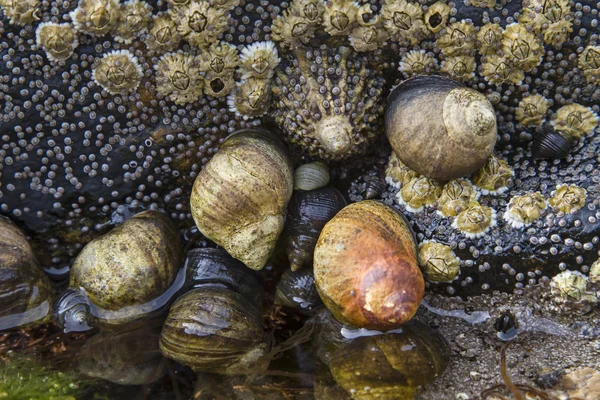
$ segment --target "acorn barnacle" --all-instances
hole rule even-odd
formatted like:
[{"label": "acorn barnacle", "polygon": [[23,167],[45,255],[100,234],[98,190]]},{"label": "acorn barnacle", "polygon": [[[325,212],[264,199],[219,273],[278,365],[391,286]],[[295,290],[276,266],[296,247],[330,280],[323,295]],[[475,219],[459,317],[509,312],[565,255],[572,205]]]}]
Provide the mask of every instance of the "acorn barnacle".
[{"label": "acorn barnacle", "polygon": [[422,211],[425,206],[433,205],[441,194],[442,188],[440,184],[433,180],[424,176],[420,176],[412,179],[402,187],[396,198],[397,198],[398,203],[404,205],[407,211],[414,213]]},{"label": "acorn barnacle", "polygon": [[324,12],[324,3],[320,0],[295,0],[291,2],[289,9],[290,14],[305,18],[312,23],[320,23]]},{"label": "acorn barnacle", "polygon": [[211,6],[208,2],[195,2],[195,1],[181,7],[171,10],[172,18],[177,24],[177,32],[190,44],[201,48],[205,48],[217,41],[228,28],[228,10]]},{"label": "acorn barnacle", "polygon": [[180,45],[181,38],[177,32],[177,27],[170,14],[165,12],[161,12],[152,17],[152,25],[149,30],[149,31],[144,37],[146,43],[149,49],[158,52],[165,52],[174,50]]},{"label": "acorn barnacle", "polygon": [[595,261],[594,261],[590,267],[589,276],[590,281],[592,284],[596,284],[600,283],[600,258]]},{"label": "acorn barnacle", "polygon": [[262,80],[270,79],[273,75],[276,68],[280,61],[275,44],[269,40],[264,42],[255,42],[242,49],[240,56],[240,70],[243,80],[254,78]]},{"label": "acorn barnacle", "polygon": [[474,51],[476,34],[474,26],[472,22],[463,20],[463,21],[453,23],[446,28],[444,33],[440,36],[436,42],[437,45],[446,56],[467,55],[472,55]]},{"label": "acorn barnacle", "polygon": [[308,154],[322,158],[339,160],[366,150],[366,145],[377,135],[378,117],[383,113],[382,96],[383,78],[378,77],[368,64],[369,60],[348,47],[341,46],[336,48],[324,47],[318,49],[298,48],[285,60],[288,66],[277,68],[273,91],[274,99],[274,118],[286,135],[290,144],[302,146]]},{"label": "acorn barnacle", "polygon": [[545,43],[552,45],[557,45],[566,41],[570,32],[572,32],[572,22],[573,16],[570,9],[570,2],[567,0],[530,0],[523,3],[523,8],[519,23],[530,28],[537,34],[542,35]]},{"label": "acorn barnacle", "polygon": [[201,65],[200,69],[205,72],[204,81],[204,93],[209,96],[220,97],[227,95],[235,88],[235,83],[234,76],[235,70],[239,63],[238,53],[236,47],[226,42],[221,42],[212,45],[207,52],[203,53],[201,57]]},{"label": "acorn barnacle", "polygon": [[199,99],[202,94],[204,83],[200,68],[200,62],[194,56],[180,52],[164,54],[155,66],[156,74],[156,84],[158,93],[168,98],[177,104],[182,105],[187,103],[191,103]]},{"label": "acorn barnacle", "polygon": [[422,75],[429,75],[435,73],[438,69],[436,58],[430,53],[426,53],[425,50],[412,50],[404,55],[399,65],[399,70],[409,76]]},{"label": "acorn barnacle", "polygon": [[481,8],[494,8],[496,4],[496,0],[470,0],[469,2],[471,6]]},{"label": "acorn barnacle", "polygon": [[598,117],[590,108],[577,104],[571,104],[561,107],[557,112],[556,119],[554,122],[554,129],[559,132],[565,135],[570,139],[578,139],[582,137],[595,129],[598,124]]},{"label": "acorn barnacle", "polygon": [[487,23],[481,27],[477,35],[477,39],[480,45],[479,50],[482,54],[492,55],[497,53],[502,48],[503,30],[499,24],[495,23]]},{"label": "acorn barnacle", "polygon": [[503,217],[513,228],[520,228],[528,226],[535,220],[539,218],[547,206],[546,200],[540,192],[533,192],[511,198]]},{"label": "acorn barnacle", "polygon": [[483,64],[481,75],[489,82],[496,85],[501,85],[504,83],[512,83],[517,85],[521,84],[524,78],[524,74],[523,70],[515,66],[509,59],[495,55],[488,55],[485,62]]},{"label": "acorn barnacle", "polygon": [[43,47],[49,60],[52,61],[65,60],[71,56],[74,50],[78,45],[77,35],[72,24],[68,23],[57,24],[57,23],[46,22],[38,25],[36,32],[36,43]]},{"label": "acorn barnacle", "polygon": [[118,0],[80,0],[78,6],[70,15],[76,29],[81,32],[97,36],[102,36],[112,31],[117,25],[121,12]]},{"label": "acorn barnacle", "polygon": [[427,10],[424,14],[423,19],[426,27],[429,31],[433,33],[437,33],[441,31],[446,26],[451,10],[451,9],[446,3],[442,1],[438,1],[427,9]]},{"label": "acorn barnacle", "polygon": [[167,3],[171,6],[175,7],[179,7],[187,5],[192,0],[167,0]]},{"label": "acorn barnacle", "polygon": [[390,159],[386,167],[385,174],[386,176],[385,181],[390,185],[396,188],[400,188],[402,185],[406,184],[414,178],[418,177],[420,175],[414,171],[410,169],[403,163],[400,160],[394,152],[392,152]]},{"label": "acorn barnacle", "polygon": [[554,276],[550,282],[550,286],[556,295],[555,301],[562,302],[572,301],[576,302],[585,301],[597,302],[597,298],[592,293],[588,293],[587,290],[588,277],[578,271],[566,270]]},{"label": "acorn barnacle", "polygon": [[515,66],[520,68],[525,72],[529,71],[541,63],[543,52],[543,46],[534,34],[529,32],[522,24],[514,23],[507,26],[504,32],[504,37],[502,41],[502,49],[506,58],[512,61]]},{"label": "acorn barnacle", "polygon": [[388,33],[384,28],[380,15],[373,16],[368,22],[364,22],[360,10],[366,9],[364,14],[371,16],[370,5],[365,3],[359,11],[358,24],[349,34],[349,41],[354,49],[359,52],[372,51],[378,49],[389,37]]},{"label": "acorn barnacle", "polygon": [[324,30],[332,36],[347,35],[354,27],[357,21],[359,6],[356,2],[349,0],[328,0],[325,4],[323,19]]},{"label": "acorn barnacle", "polygon": [[561,184],[556,186],[556,190],[551,193],[551,197],[548,201],[549,205],[564,213],[574,213],[584,207],[585,205],[587,193],[585,189],[576,185]]},{"label": "acorn barnacle", "polygon": [[124,94],[137,88],[143,75],[141,66],[139,64],[137,57],[127,50],[114,50],[101,58],[95,67],[92,72],[92,79],[103,88],[111,94]]},{"label": "acorn barnacle", "polygon": [[496,225],[496,211],[489,207],[481,205],[477,203],[472,203],[468,208],[460,213],[455,219],[452,224],[452,227],[462,232],[467,238],[474,239],[484,236],[488,230]]},{"label": "acorn barnacle", "polygon": [[579,56],[578,62],[578,66],[584,73],[589,83],[593,83],[600,84],[600,46],[596,46],[588,45],[584,50]]},{"label": "acorn barnacle", "polygon": [[412,46],[418,44],[428,33],[423,22],[423,14],[419,3],[411,3],[405,0],[386,0],[382,6],[381,17],[384,27],[390,35],[392,40],[399,43],[406,43]]},{"label": "acorn barnacle", "polygon": [[539,94],[535,94],[524,98],[520,101],[518,106],[515,111],[515,115],[520,124],[524,126],[539,126],[544,120],[549,106],[548,101],[546,98]]},{"label": "acorn barnacle", "polygon": [[419,265],[423,274],[429,281],[438,282],[449,282],[454,280],[460,274],[460,260],[453,251],[450,246],[440,243],[432,241],[425,241],[419,245]]},{"label": "acorn barnacle", "polygon": [[232,10],[240,5],[241,1],[242,0],[210,0],[210,5],[214,7],[219,8],[226,10]]},{"label": "acorn barnacle", "polygon": [[303,17],[287,13],[286,14],[275,19],[271,27],[272,33],[272,39],[278,42],[285,47],[293,48],[302,43],[306,44],[313,38],[318,25],[309,21]]},{"label": "acorn barnacle", "polygon": [[4,11],[5,16],[9,19],[10,23],[22,26],[33,23],[34,22],[40,20],[40,10],[41,2],[38,0],[4,0],[0,2],[0,10]]},{"label": "acorn barnacle", "polygon": [[472,175],[471,180],[474,185],[481,189],[481,192],[485,195],[489,194],[494,195],[500,194],[508,190],[508,182],[514,175],[514,171],[505,160],[492,156],[491,156],[486,164],[486,165]]},{"label": "acorn barnacle", "polygon": [[230,111],[245,118],[256,117],[264,115],[268,110],[271,104],[271,84],[268,80],[255,78],[250,78],[236,83],[235,89],[227,98],[227,103]]},{"label": "acorn barnacle", "polygon": [[440,197],[438,199],[438,213],[446,217],[454,217],[464,210],[468,208],[470,204],[478,199],[479,193],[467,179],[458,179],[448,182],[443,186]]},{"label": "acorn barnacle", "polygon": [[133,39],[139,37],[146,32],[152,15],[152,7],[146,2],[138,0],[129,0],[122,4],[122,10],[120,14],[120,20],[117,26],[117,30],[114,39],[118,42],[127,44],[132,42]]},{"label": "acorn barnacle", "polygon": [[450,77],[459,81],[467,81],[474,78],[475,64],[475,60],[474,56],[470,55],[461,55],[459,56],[452,56],[445,59],[442,63],[440,72],[444,74],[450,76]]}]

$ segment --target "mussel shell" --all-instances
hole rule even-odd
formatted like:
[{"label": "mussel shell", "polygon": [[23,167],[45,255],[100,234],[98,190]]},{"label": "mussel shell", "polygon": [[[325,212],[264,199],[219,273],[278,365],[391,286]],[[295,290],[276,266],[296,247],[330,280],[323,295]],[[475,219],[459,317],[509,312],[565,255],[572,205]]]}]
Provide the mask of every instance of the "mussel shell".
[{"label": "mussel shell", "polygon": [[337,384],[353,395],[353,399],[369,399],[378,398],[394,400],[404,400],[414,398],[420,388],[424,385],[431,382],[445,370],[449,362],[450,350],[446,340],[438,333],[419,321],[413,320],[404,325],[401,330],[382,334],[375,334],[367,336],[360,336],[360,331],[345,330],[346,337],[342,336],[342,326],[326,316],[318,340],[318,348],[317,353],[319,360],[326,364]]},{"label": "mussel shell", "polygon": [[440,181],[447,181],[469,175],[483,166],[492,153],[497,137],[496,117],[493,107],[484,95],[457,82],[438,76],[419,76],[402,82],[390,93],[385,115],[386,133],[392,147],[399,159],[409,168],[426,177]]},{"label": "mussel shell", "polygon": [[322,303],[316,288],[313,275],[311,269],[305,268],[293,272],[291,269],[286,269],[277,285],[275,297],[275,304],[290,308],[302,314],[309,315]]},{"label": "mussel shell", "polygon": [[303,266],[312,264],[313,254],[318,237],[325,224],[340,210],[346,205],[346,201],[342,194],[335,188],[327,187],[306,192],[302,191],[294,193],[288,207],[285,241],[286,252],[292,269],[297,270]]},{"label": "mussel shell", "polygon": [[199,372],[211,372],[229,375],[248,373],[255,368],[263,367],[265,353],[268,349],[260,312],[240,294],[223,287],[204,286],[191,290],[178,299],[172,306],[161,333],[160,346],[163,355],[180,363],[186,365]]},{"label": "mussel shell", "polygon": [[9,221],[0,217],[0,331],[24,325],[44,322],[52,316],[50,312],[53,293],[49,280],[41,269],[30,245],[20,230]]},{"label": "mussel shell", "polygon": [[239,293],[254,304],[257,309],[261,309],[263,297],[263,287],[256,273],[248,268],[241,262],[230,256],[224,249],[210,248],[198,248],[188,251],[185,264],[186,268],[186,283],[187,289],[203,286],[211,285],[220,286]]},{"label": "mussel shell", "polygon": [[553,129],[549,124],[545,124],[542,132],[534,138],[532,146],[533,159],[558,159],[566,157],[569,153],[571,149],[571,141]]}]

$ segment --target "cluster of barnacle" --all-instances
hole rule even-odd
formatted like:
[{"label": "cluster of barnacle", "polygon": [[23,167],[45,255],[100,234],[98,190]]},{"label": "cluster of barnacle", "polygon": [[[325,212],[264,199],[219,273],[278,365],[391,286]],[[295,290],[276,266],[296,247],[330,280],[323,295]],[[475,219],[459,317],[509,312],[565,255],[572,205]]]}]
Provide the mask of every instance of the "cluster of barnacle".
[{"label": "cluster of barnacle", "polygon": [[[386,182],[399,189],[395,200],[409,212],[418,213],[428,206],[437,208],[437,213],[444,217],[453,218],[452,226],[469,238],[477,238],[482,236],[496,224],[497,212],[490,207],[482,205],[478,202],[480,195],[489,195],[494,196],[505,192],[514,173],[505,160],[492,156],[484,166],[473,174],[470,179],[462,178],[450,181],[444,184],[419,174],[411,170],[399,160],[394,152],[386,169]],[[574,213],[584,207],[587,195],[586,190],[576,185],[557,185],[548,200],[539,192],[525,193],[511,198],[503,215],[504,220],[514,228],[522,228],[530,225],[541,216],[549,204],[552,208],[564,213]]]},{"label": "cluster of barnacle", "polygon": [[[171,1],[169,10],[152,16],[152,7],[142,0],[129,0],[121,4],[115,0],[80,0],[77,8],[69,14],[73,23],[44,22],[38,25],[36,35],[37,44],[44,49],[50,62],[69,59],[78,45],[78,33],[101,37],[110,33],[114,35],[114,41],[128,45],[135,39],[142,39],[150,50],[159,54],[164,53],[155,67],[156,89],[158,93],[179,105],[194,102],[203,94],[217,98],[227,96],[230,111],[247,118],[261,116],[268,110],[271,97],[271,79],[279,60],[275,46],[272,42],[256,42],[243,49],[239,55],[235,46],[219,40],[228,27],[227,21],[231,9],[238,5],[238,1],[211,2],[200,0]],[[123,94],[136,90],[143,76],[143,72],[137,58],[129,50],[116,50],[106,54],[93,66],[93,80],[112,95]],[[29,0],[25,2],[2,3],[3,8],[14,23],[24,24],[34,22],[39,9],[39,1]],[[176,51],[182,40],[200,50],[190,52]]]}]

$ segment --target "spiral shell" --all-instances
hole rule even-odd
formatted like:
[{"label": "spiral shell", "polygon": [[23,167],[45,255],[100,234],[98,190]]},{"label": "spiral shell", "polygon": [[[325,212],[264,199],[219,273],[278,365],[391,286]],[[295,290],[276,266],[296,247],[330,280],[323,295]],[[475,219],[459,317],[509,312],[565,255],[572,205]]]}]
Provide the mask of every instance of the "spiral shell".
[{"label": "spiral shell", "polygon": [[290,161],[282,145],[265,130],[243,130],[229,137],[218,152],[201,171],[195,181],[191,196],[191,207],[192,215],[198,228],[205,236],[224,248],[234,257],[253,269],[261,269],[267,261],[283,228],[285,211],[293,190],[293,173]]},{"label": "spiral shell", "polygon": [[199,372],[212,372],[229,375],[250,372],[262,363],[263,357],[268,348],[259,311],[241,295],[223,287],[205,286],[193,289],[182,296],[173,304],[161,331],[160,346],[161,352],[166,356]]},{"label": "spiral shell", "polygon": [[313,273],[310,269],[306,268],[298,271],[287,269],[282,276],[277,286],[274,303],[278,305],[290,308],[302,314],[309,315],[322,303],[316,288],[314,280]]},{"label": "spiral shell", "polygon": [[68,288],[61,296],[56,303],[55,308],[56,320],[65,333],[74,332],[81,332],[86,331],[92,328],[91,318],[93,318],[91,308],[90,301],[86,295],[80,290],[72,288]]},{"label": "spiral shell", "polygon": [[572,146],[571,141],[564,135],[554,130],[549,124],[545,124],[541,133],[534,138],[532,148],[532,154],[534,159],[543,159],[547,158],[554,159],[558,159],[566,157],[569,153]]},{"label": "spiral shell", "polygon": [[435,76],[421,76],[405,81],[394,89],[389,97],[385,118],[387,136],[397,156],[409,168],[424,176],[437,180],[445,181],[466,176],[484,165],[492,152],[497,138],[495,111],[485,96],[452,80]]},{"label": "spiral shell", "polygon": [[291,269],[295,271],[306,265],[311,267],[313,256],[314,248],[320,233],[327,222],[340,210],[347,204],[343,196],[336,188],[322,188],[307,192],[295,192],[289,205],[286,225],[285,246]]},{"label": "spiral shell", "polygon": [[308,191],[318,189],[325,186],[329,183],[330,176],[328,167],[322,162],[317,162],[319,161],[301,165],[294,171],[294,190],[303,190]]},{"label": "spiral shell", "polygon": [[83,289],[93,304],[105,310],[116,310],[126,307],[146,303],[160,296],[171,286],[181,265],[182,250],[177,230],[173,222],[164,214],[154,211],[144,211],[134,216],[104,235],[88,243],[75,260],[71,269],[70,286],[76,289]]},{"label": "spiral shell", "polygon": [[416,246],[412,232],[403,216],[394,209],[372,199],[351,204],[343,209],[325,225],[318,240],[314,255],[314,267],[315,279],[320,296],[325,304],[339,321],[358,327],[381,330],[394,329],[411,319],[418,307],[424,294],[424,281],[418,266]]},{"label": "spiral shell", "polygon": [[50,316],[50,305],[53,293],[48,279],[41,269],[31,247],[22,232],[10,222],[0,216],[0,331],[30,324],[44,323]]}]

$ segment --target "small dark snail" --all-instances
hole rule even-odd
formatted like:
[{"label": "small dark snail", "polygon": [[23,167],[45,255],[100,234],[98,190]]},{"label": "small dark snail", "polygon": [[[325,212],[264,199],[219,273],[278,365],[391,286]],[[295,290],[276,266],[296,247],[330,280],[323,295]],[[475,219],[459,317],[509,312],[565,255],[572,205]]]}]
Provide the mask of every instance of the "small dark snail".
[{"label": "small dark snail", "polygon": [[[342,326],[331,317],[325,316],[322,329],[317,339],[317,359],[326,365],[334,381],[350,396],[342,398],[362,399],[366,400],[379,398],[389,400],[403,400],[414,399],[422,386],[432,381],[444,371],[449,363],[450,351],[448,344],[442,336],[421,322],[413,320],[404,325],[401,330],[380,334],[371,332],[363,337],[360,330],[353,330]],[[324,393],[324,389],[316,387],[314,391]],[[329,400],[334,397],[320,397]],[[331,389],[327,393],[335,393]]]},{"label": "small dark snail", "polygon": [[43,323],[51,316],[50,310],[53,293],[49,280],[41,269],[30,245],[21,231],[9,221],[0,216],[0,331],[20,326]]},{"label": "small dark snail", "polygon": [[483,166],[492,153],[497,137],[496,117],[493,107],[484,95],[457,82],[437,76],[420,76],[405,81],[395,88],[388,97],[385,119],[387,136],[398,158],[409,168],[431,179],[442,181],[447,181],[469,175]]},{"label": "small dark snail", "polygon": [[[162,329],[160,341],[160,348],[163,355],[189,367],[198,372],[211,372],[228,375],[242,374],[266,368],[268,361],[265,355],[269,347],[261,319],[260,304],[256,304],[257,294],[262,292],[262,288],[252,272],[221,249],[196,249],[189,252],[187,261],[188,275],[194,287],[178,299],[172,306]],[[252,298],[244,297],[251,292]]]},{"label": "small dark snail", "polygon": [[185,277],[181,268],[182,248],[177,228],[166,214],[155,211],[145,211],[135,215],[106,234],[93,240],[83,249],[74,262],[71,270],[70,287],[61,297],[55,306],[57,321],[67,330],[85,330],[98,322],[115,325],[141,318],[165,306],[178,289],[183,285]]},{"label": "small dark snail", "polygon": [[416,245],[414,235],[404,217],[394,209],[378,201],[368,200],[348,205],[326,224],[319,237],[314,254],[314,273],[318,291],[324,303],[339,321],[357,327],[370,329],[385,330],[397,328],[412,318],[420,304],[424,293],[424,279],[418,266]]},{"label": "small dark snail", "polygon": [[153,383],[165,374],[166,360],[159,351],[158,345],[160,329],[159,321],[152,320],[134,324],[115,331],[106,331],[100,332],[88,339],[77,354],[77,362],[81,373],[87,376],[103,379],[123,385],[143,385]]},{"label": "small dark snail", "polygon": [[293,173],[291,163],[283,146],[274,136],[264,130],[242,130],[228,137],[217,153],[203,168],[195,180],[191,196],[191,209],[194,220],[202,234],[224,248],[231,255],[253,269],[263,268],[271,254],[284,225],[285,210],[293,190]]},{"label": "small dark snail", "polygon": [[386,184],[384,179],[378,175],[369,175],[364,178],[365,183],[364,190],[364,198],[367,200],[379,198],[386,188]]},{"label": "small dark snail", "polygon": [[572,145],[571,141],[561,134],[553,129],[549,123],[544,124],[542,132],[534,137],[532,148],[532,154],[534,159],[558,159],[566,157],[569,153]]},{"label": "small dark snail", "polygon": [[517,330],[519,326],[517,322],[516,317],[509,311],[504,311],[496,320],[494,323],[494,327],[497,332],[497,336],[502,340],[510,340],[517,336],[518,331]]},{"label": "small dark snail", "polygon": [[286,224],[285,247],[291,269],[295,271],[304,266],[312,266],[314,248],[320,233],[327,222],[340,210],[346,205],[346,201],[341,193],[336,188],[322,188],[306,192],[302,191],[294,193],[288,207],[288,212]]},{"label": "small dark snail", "polygon": [[284,272],[277,286],[274,300],[275,304],[290,308],[302,314],[310,315],[322,302],[316,289],[312,269],[304,268],[295,272],[289,269]]}]

